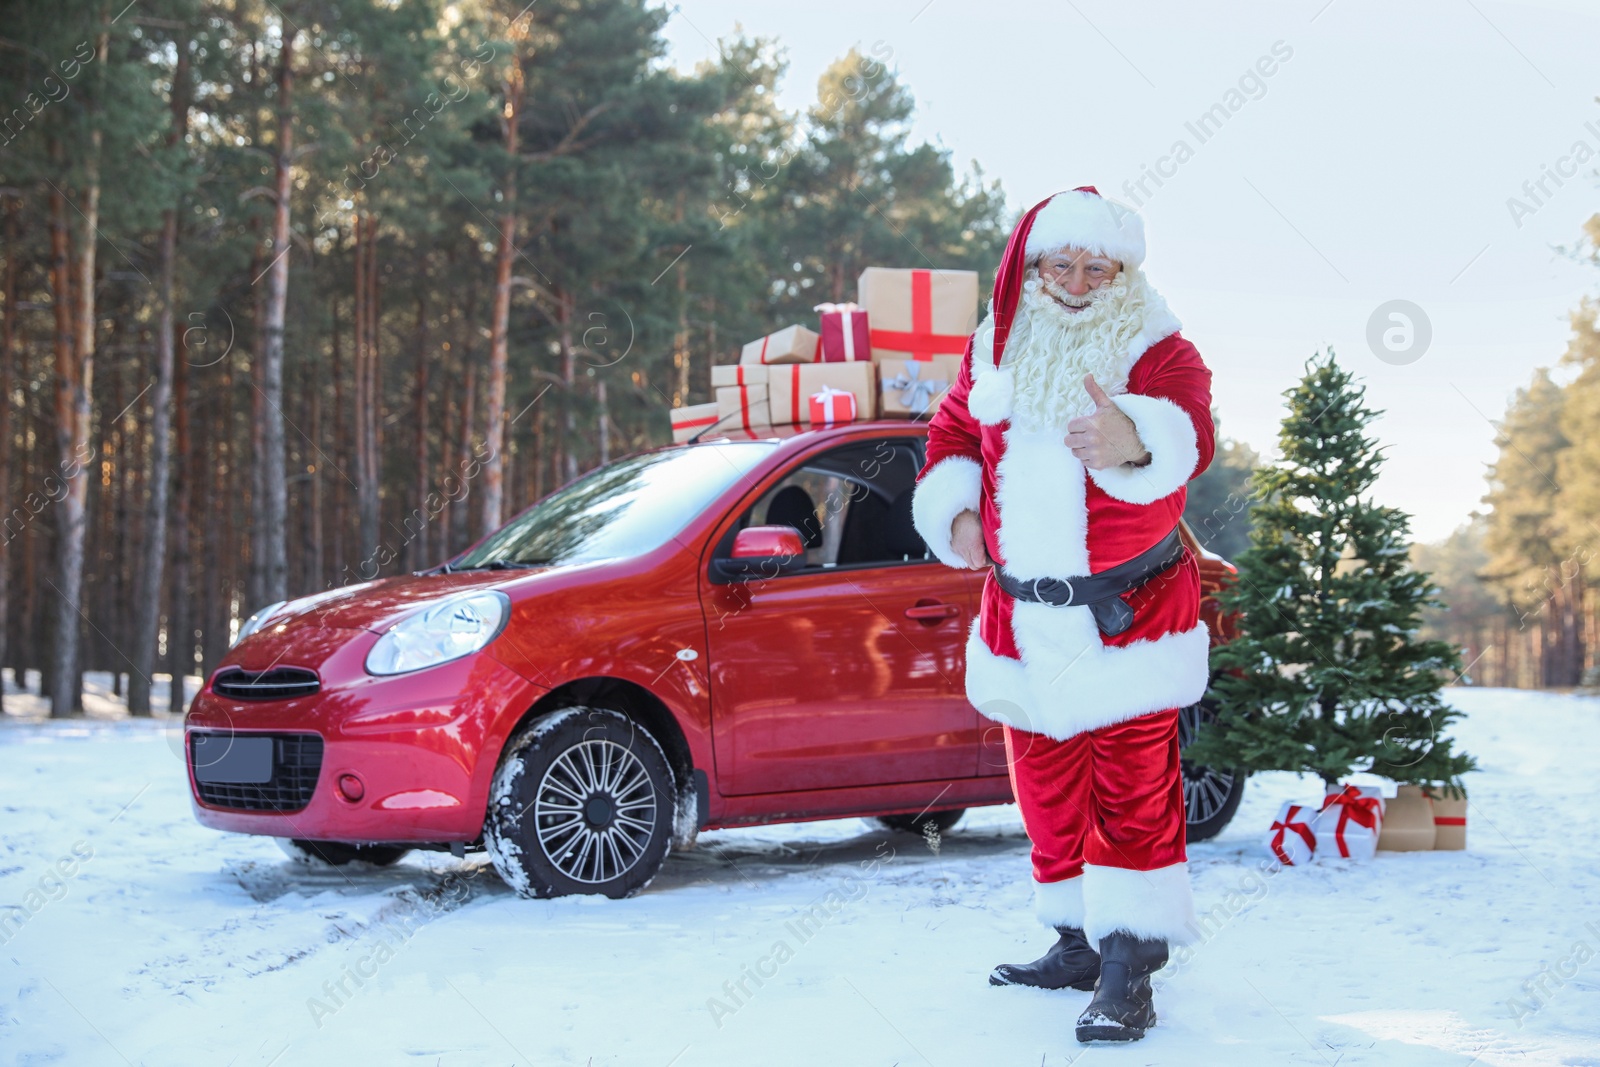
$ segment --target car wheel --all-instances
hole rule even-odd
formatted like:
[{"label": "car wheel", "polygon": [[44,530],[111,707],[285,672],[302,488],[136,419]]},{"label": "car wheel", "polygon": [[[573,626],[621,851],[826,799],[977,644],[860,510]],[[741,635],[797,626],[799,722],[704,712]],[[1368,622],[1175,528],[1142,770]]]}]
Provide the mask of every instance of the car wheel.
[{"label": "car wheel", "polygon": [[411,847],[400,845],[364,844],[277,838],[277,844],[290,859],[308,865],[344,866],[354,862],[362,862],[381,867],[391,866],[411,851]]},{"label": "car wheel", "polygon": [[[1242,800],[1247,776],[1246,771],[1220,769],[1180,759],[1185,803],[1186,842],[1203,841],[1216,835],[1232,820]],[[1179,711],[1179,736],[1180,752],[1189,746],[1204,726],[1214,718],[1214,706],[1210,700],[1204,699]]]},{"label": "car wheel", "polygon": [[673,827],[675,787],[669,764],[659,744],[642,727],[620,713],[605,709],[580,707],[561,710],[530,723],[512,739],[493,779],[484,836],[486,847],[498,872],[520,895],[543,898],[573,894],[597,894],[619,899],[641,891],[659,870],[669,849]]},{"label": "car wheel", "polygon": [[883,829],[925,836],[930,826],[940,834],[947,832],[955,826],[965,813],[966,809],[961,808],[917,814],[906,813],[873,817],[870,821]]}]

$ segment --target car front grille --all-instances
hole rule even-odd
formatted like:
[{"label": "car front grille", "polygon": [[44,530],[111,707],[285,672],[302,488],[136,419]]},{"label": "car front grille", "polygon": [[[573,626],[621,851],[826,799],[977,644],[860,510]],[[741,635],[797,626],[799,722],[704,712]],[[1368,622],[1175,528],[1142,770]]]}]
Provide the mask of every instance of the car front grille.
[{"label": "car front grille", "polygon": [[315,672],[304,668],[279,666],[258,673],[239,668],[230,668],[219,673],[213,682],[213,689],[219,696],[242,701],[267,701],[286,700],[316,694],[320,689],[320,680]]},{"label": "car front grille", "polygon": [[[323,756],[323,738],[314,734],[238,734],[252,737],[271,736],[273,743],[272,777],[264,783],[208,782],[195,779],[197,794],[202,803],[215,807],[246,811],[295,812],[308,807],[316,787]],[[195,764],[193,733],[190,742],[190,764]]]}]

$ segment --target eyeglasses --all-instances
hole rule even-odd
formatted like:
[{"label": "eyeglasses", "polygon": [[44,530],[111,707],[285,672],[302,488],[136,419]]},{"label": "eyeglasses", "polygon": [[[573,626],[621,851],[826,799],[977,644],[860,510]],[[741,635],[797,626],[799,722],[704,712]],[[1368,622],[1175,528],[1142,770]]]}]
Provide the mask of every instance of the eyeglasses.
[{"label": "eyeglasses", "polygon": [[1091,277],[1106,277],[1114,274],[1117,268],[1115,261],[1099,256],[1083,254],[1075,258],[1061,253],[1042,257],[1037,263],[1037,268],[1042,275],[1058,277],[1070,274],[1076,264],[1081,261],[1087,274]]}]

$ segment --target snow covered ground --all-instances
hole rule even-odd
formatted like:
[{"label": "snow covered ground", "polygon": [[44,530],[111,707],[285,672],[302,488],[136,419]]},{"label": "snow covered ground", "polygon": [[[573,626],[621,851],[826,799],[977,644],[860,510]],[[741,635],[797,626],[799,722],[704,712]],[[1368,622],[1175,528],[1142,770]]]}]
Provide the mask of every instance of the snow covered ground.
[{"label": "snow covered ground", "polygon": [[[1600,1065],[1600,699],[1513,691],[1451,689],[1466,717],[1455,733],[1483,768],[1472,777],[1469,851],[1399,854],[1264,873],[1259,838],[1281,799],[1316,798],[1315,782],[1277,774],[1254,778],[1238,816],[1221,837],[1190,849],[1207,938],[1158,977],[1160,1025],[1138,1046],[1079,1048],[1071,1025],[1090,994],[989,988],[985,977],[994,962],[1031,960],[1051,939],[1031,918],[1026,841],[1013,806],[975,811],[933,851],[920,839],[877,832],[854,820],[708,833],[636,899],[519,900],[479,858],[414,853],[395,868],[313,872],[289,863],[271,841],[206,831],[191,820],[175,720],[0,721],[0,904],[29,904],[0,931],[0,1063],[73,1065],[550,1064],[696,1067],[705,1064],[1059,1065],[1066,1064]],[[795,920],[831,892],[839,909],[808,932]]]}]

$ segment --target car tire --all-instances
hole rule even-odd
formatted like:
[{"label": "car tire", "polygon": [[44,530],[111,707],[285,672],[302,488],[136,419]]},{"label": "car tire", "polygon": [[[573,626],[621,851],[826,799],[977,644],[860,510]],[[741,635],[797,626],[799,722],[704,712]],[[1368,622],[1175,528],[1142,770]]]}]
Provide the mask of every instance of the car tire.
[{"label": "car tire", "polygon": [[571,707],[546,715],[524,726],[511,740],[492,781],[484,839],[493,864],[507,884],[525,897],[545,898],[575,894],[598,894],[618,900],[643,890],[659,870],[672,844],[676,790],[670,766],[658,742],[642,727],[621,713],[603,708]]},{"label": "car tire", "polygon": [[342,867],[358,861],[378,867],[391,866],[413,850],[403,845],[367,844],[276,838],[279,848],[292,860],[310,866],[327,866]]},{"label": "car tire", "polygon": [[960,808],[917,814],[904,813],[874,817],[869,821],[886,830],[914,834],[920,836],[925,836],[929,825],[941,834],[949,831],[956,825],[966,812],[966,808]]},{"label": "car tire", "polygon": [[[1186,841],[1190,843],[1207,840],[1220,832],[1234,817],[1242,800],[1248,775],[1244,770],[1221,770],[1180,758],[1185,803]],[[1179,730],[1180,752],[1191,743],[1205,724],[1215,717],[1215,705],[1210,699],[1203,700],[1179,711]]]}]

